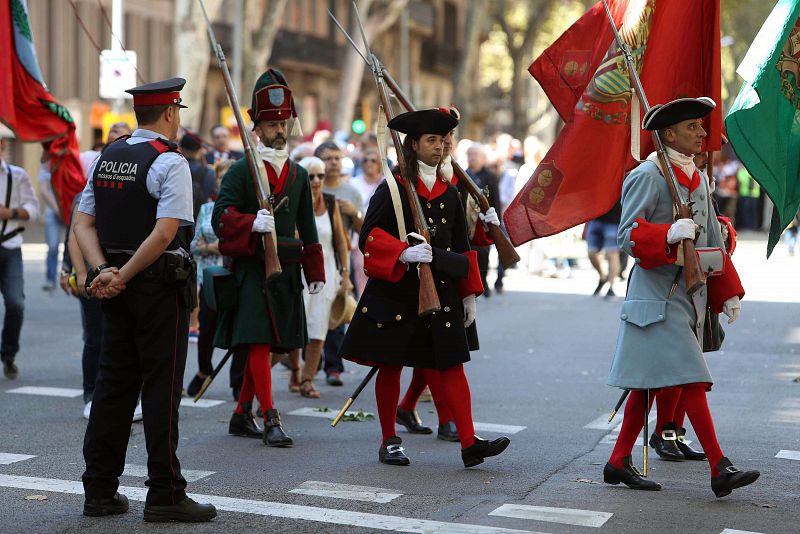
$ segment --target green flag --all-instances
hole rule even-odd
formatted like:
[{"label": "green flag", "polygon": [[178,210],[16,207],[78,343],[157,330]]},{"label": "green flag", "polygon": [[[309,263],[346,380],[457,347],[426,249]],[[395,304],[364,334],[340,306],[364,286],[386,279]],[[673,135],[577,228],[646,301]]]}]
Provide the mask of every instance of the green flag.
[{"label": "green flag", "polygon": [[797,19],[800,14],[800,0],[779,0],[762,27],[737,71],[745,81],[725,121],[728,138],[740,160],[754,178],[764,189],[775,205],[770,228],[767,252],[768,257],[781,237],[782,232],[792,220],[800,206],[800,98],[800,26]]}]

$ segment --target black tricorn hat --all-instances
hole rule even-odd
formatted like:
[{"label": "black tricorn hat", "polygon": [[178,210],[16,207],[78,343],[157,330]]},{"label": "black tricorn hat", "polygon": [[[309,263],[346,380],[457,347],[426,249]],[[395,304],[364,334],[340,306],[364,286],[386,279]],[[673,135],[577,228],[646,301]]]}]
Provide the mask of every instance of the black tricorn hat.
[{"label": "black tricorn hat", "polygon": [[187,108],[181,102],[180,92],[186,83],[185,79],[177,77],[165,80],[135,87],[125,91],[133,96],[133,103],[134,107],[158,105],[176,105],[182,108]]},{"label": "black tricorn hat", "polygon": [[392,129],[410,136],[414,139],[419,139],[422,135],[427,134],[445,135],[458,126],[458,120],[448,111],[443,111],[439,109],[425,109],[411,112],[408,112],[398,115],[388,122],[387,126]]},{"label": "black tricorn hat", "polygon": [[665,128],[686,120],[702,118],[710,114],[716,106],[714,100],[708,97],[701,97],[697,98],[682,98],[671,101],[665,104],[654,105],[645,115],[642,123],[642,127],[647,130],[653,131]]}]

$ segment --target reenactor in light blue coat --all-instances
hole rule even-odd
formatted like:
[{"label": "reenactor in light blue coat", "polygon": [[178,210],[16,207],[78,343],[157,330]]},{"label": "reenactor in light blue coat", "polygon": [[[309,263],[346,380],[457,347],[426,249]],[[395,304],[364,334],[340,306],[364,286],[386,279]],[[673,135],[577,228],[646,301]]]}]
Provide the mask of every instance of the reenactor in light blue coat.
[{"label": "reenactor in light blue coat", "polygon": [[[701,152],[706,135],[701,120],[715,108],[714,100],[704,97],[679,99],[652,108],[644,117],[643,128],[659,132],[679,184],[678,191],[682,199],[688,200],[693,217],[675,219],[671,194],[665,178],[666,173],[654,153],[632,171],[624,181],[622,192],[622,212],[618,237],[619,246],[637,262],[631,273],[628,292],[620,314],[620,329],[608,384],[630,391],[620,436],[604,471],[604,481],[611,484],[624,483],[633,489],[661,490],[660,484],[643,478],[631,463],[631,451],[644,422],[645,404],[661,392],[678,386],[690,420],[710,463],[712,489],[717,497],[727,495],[734,489],[754,482],[759,477],[759,471],[740,471],[726,458],[718,444],[706,397],[713,381],[703,355],[703,337],[706,312],[724,313],[732,324],[738,316],[744,291],[724,244],[708,185],[694,165],[693,156]],[[685,239],[695,239],[698,258],[707,278],[707,285],[689,296],[680,272],[683,259],[681,242]]]}]

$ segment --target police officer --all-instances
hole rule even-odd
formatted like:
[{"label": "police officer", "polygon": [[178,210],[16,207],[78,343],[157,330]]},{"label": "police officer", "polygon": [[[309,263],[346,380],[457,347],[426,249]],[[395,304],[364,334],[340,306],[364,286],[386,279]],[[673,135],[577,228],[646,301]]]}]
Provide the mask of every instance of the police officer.
[{"label": "police officer", "polygon": [[85,491],[84,516],[99,516],[126,513],[129,500],[117,492],[124,465],[134,407],[141,392],[148,461],[148,490],[144,511],[144,521],[206,522],[217,516],[214,506],[199,504],[188,498],[176,453],[178,441],[178,410],[187,351],[189,314],[195,292],[194,264],[188,253],[192,227],[192,190],[189,166],[173,142],[180,126],[181,91],[186,80],[175,78],[127,90],[132,96],[139,129],[109,145],[91,167],[75,223],[75,235],[85,257],[92,267],[85,282],[88,294],[102,300],[104,327],[98,378],[84,444],[85,471],[82,477]]}]

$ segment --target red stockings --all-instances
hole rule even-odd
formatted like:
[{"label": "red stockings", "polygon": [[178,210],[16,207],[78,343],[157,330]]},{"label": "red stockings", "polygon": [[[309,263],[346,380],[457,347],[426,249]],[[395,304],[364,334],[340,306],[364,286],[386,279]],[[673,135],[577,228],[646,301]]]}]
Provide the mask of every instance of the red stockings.
[{"label": "red stockings", "polygon": [[251,404],[255,394],[261,406],[262,412],[273,409],[270,356],[270,346],[265,344],[250,344],[244,375],[243,382],[235,412],[241,414],[245,412],[244,404]]}]

